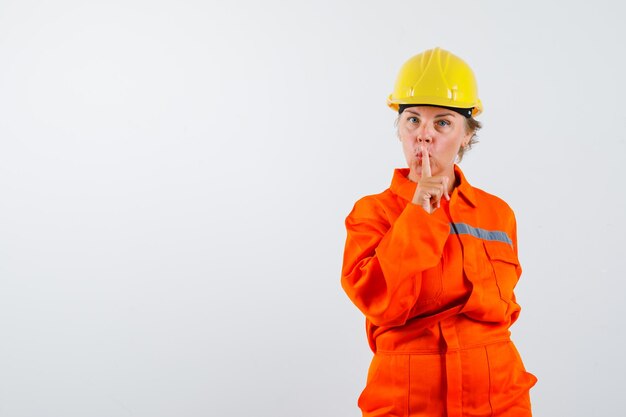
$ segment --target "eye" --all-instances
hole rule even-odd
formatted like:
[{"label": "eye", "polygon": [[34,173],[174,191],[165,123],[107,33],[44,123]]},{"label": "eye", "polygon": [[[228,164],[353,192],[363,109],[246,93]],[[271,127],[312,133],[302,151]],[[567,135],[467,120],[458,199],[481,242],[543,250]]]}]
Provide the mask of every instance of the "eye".
[{"label": "eye", "polygon": [[407,121],[409,121],[411,123],[417,123],[419,121],[417,117],[413,116],[409,117],[408,116]]},{"label": "eye", "polygon": [[443,120],[439,120],[436,122],[437,126],[442,127],[450,126],[451,123],[447,120],[441,119]]}]

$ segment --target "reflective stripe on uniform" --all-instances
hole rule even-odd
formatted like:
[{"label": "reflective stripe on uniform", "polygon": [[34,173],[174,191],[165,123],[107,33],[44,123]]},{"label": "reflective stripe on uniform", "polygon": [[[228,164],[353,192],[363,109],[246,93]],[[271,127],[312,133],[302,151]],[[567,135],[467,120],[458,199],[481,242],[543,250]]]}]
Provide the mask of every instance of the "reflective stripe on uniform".
[{"label": "reflective stripe on uniform", "polygon": [[491,231],[479,228],[474,227],[464,223],[450,223],[450,234],[458,234],[456,235],[466,234],[483,240],[494,241],[498,241],[506,243],[512,246],[512,241],[506,233],[502,231]]}]

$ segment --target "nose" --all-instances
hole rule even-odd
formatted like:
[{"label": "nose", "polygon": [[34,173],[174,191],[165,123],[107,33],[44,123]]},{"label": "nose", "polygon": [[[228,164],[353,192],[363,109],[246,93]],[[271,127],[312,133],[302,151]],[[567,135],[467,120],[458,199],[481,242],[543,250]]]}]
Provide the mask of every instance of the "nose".
[{"label": "nose", "polygon": [[418,135],[417,140],[418,143],[430,144],[432,141],[432,137],[428,135]]},{"label": "nose", "polygon": [[430,144],[432,141],[433,136],[432,133],[426,124],[423,124],[416,133],[417,133],[417,142],[420,143],[426,144]]}]

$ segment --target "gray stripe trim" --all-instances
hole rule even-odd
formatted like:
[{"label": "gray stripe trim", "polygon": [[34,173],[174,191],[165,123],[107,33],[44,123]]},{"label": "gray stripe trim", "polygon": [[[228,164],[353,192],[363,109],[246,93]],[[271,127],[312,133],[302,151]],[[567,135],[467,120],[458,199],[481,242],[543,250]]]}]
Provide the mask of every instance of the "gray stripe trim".
[{"label": "gray stripe trim", "polygon": [[450,223],[450,233],[459,235],[462,234],[468,234],[477,238],[490,241],[498,241],[506,243],[512,245],[512,241],[506,233],[502,231],[490,231],[480,228],[476,228],[464,223]]}]

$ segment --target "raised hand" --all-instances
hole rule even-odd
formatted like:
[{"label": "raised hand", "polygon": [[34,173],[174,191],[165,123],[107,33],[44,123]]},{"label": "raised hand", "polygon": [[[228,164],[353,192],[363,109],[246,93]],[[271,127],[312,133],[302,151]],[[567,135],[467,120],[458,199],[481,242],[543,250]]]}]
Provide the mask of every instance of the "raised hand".
[{"label": "raised hand", "polygon": [[[427,149],[423,146],[420,147],[421,165],[421,176],[418,181],[418,184],[412,202],[420,206],[429,213],[433,213],[440,205],[441,198],[443,197],[449,200],[448,187],[449,180],[447,176],[431,176],[431,170],[430,161]],[[416,176],[419,165],[418,158],[415,158],[412,163],[410,176]]]}]

